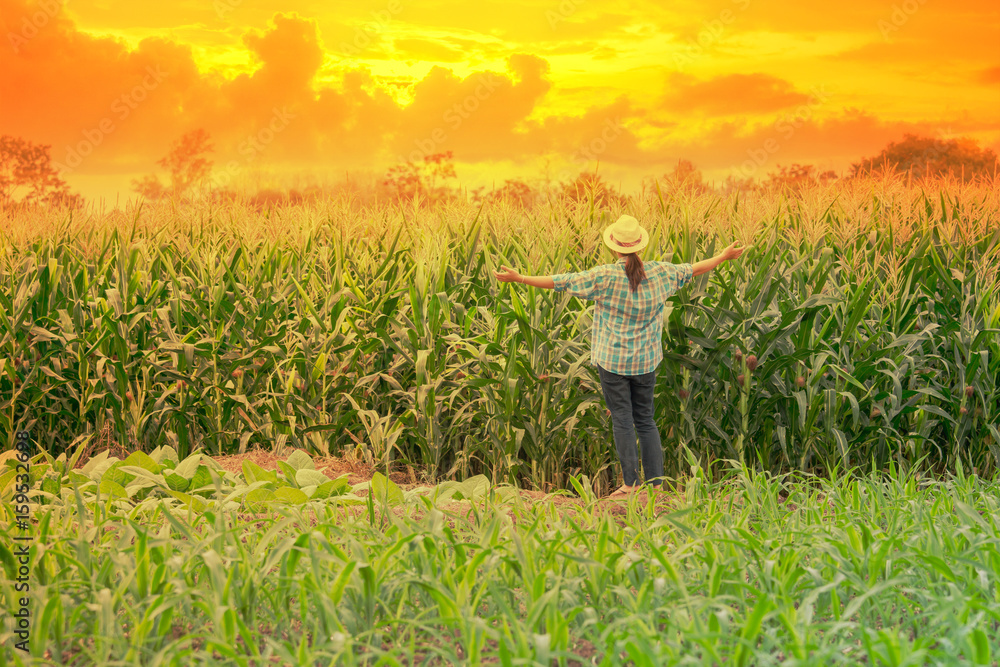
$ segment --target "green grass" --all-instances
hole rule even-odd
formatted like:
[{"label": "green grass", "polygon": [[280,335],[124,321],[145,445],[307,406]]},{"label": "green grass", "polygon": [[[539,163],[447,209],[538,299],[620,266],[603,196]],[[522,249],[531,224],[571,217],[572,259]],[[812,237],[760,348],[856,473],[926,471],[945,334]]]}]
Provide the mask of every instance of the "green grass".
[{"label": "green grass", "polygon": [[[31,657],[14,653],[9,634],[0,635],[0,664],[135,665],[262,665],[529,664],[941,665],[996,664],[1000,643],[1000,483],[961,473],[939,480],[899,474],[818,478],[800,474],[777,477],[741,468],[712,483],[698,467],[655,499],[615,503],[595,499],[586,480],[572,480],[580,496],[550,496],[537,502],[499,487],[482,488],[465,501],[434,502],[432,493],[412,494],[402,503],[345,504],[336,498],[272,507],[272,514],[255,516],[225,508],[214,495],[199,514],[173,500],[151,499],[135,504],[70,493],[37,506],[31,582]],[[13,599],[6,532],[0,546],[7,572],[0,588],[6,610]]]}]

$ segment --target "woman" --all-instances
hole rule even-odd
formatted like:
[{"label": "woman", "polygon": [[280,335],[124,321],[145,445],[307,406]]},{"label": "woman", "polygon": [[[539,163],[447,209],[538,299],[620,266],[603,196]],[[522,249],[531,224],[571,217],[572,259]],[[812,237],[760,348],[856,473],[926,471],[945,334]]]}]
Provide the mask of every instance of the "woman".
[{"label": "woman", "polygon": [[654,261],[643,263],[638,254],[648,244],[649,235],[633,216],[624,215],[603,231],[604,242],[619,258],[615,264],[602,265],[583,272],[541,276],[523,276],[505,265],[495,276],[500,282],[517,282],[540,288],[553,289],[596,302],[592,335],[592,361],[598,369],[603,394],[612,418],[614,438],[623,476],[623,485],[609,497],[623,498],[638,488],[639,476],[636,442],[637,434],[646,481],[655,487],[659,486],[663,472],[663,453],[659,433],[654,420],[654,391],[657,368],[663,357],[662,348],[663,313],[666,300],[695,276],[711,271],[724,261],[739,258],[745,250],[734,243],[717,256],[691,264],[675,264]]}]

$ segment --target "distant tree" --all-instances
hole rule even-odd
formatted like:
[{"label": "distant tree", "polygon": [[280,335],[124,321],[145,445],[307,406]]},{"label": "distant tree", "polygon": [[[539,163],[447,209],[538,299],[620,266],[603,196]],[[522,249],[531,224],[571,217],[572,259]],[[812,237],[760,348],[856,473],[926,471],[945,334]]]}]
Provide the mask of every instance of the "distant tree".
[{"label": "distant tree", "polygon": [[182,136],[180,140],[176,142],[171,151],[157,163],[170,172],[171,180],[171,187],[175,195],[181,196],[191,187],[205,180],[211,172],[212,162],[207,159],[206,155],[214,150],[214,146],[210,142],[209,134],[203,129],[197,129]]},{"label": "distant tree", "polygon": [[836,181],[840,178],[835,171],[831,170],[827,170],[819,174],[818,179],[821,184],[826,184],[831,183]]},{"label": "distant tree", "polygon": [[575,180],[563,185],[560,191],[560,196],[573,202],[592,201],[597,206],[606,206],[616,203],[624,203],[625,199],[622,195],[614,191],[598,174],[589,172],[582,172]]},{"label": "distant tree", "polygon": [[421,164],[409,161],[391,167],[381,184],[389,190],[390,197],[402,201],[411,201],[418,196],[426,203],[433,204],[448,200],[455,196],[453,189],[446,184],[446,180],[456,178],[452,150],[423,156]]},{"label": "distant tree", "polygon": [[979,177],[993,176],[998,171],[998,157],[991,149],[980,149],[975,139],[961,138],[947,140],[906,134],[902,142],[892,142],[878,155],[851,165],[851,177],[874,172],[895,171],[909,174],[918,179],[950,175],[969,181]]},{"label": "distant tree", "polygon": [[484,198],[488,201],[502,201],[516,204],[524,208],[529,208],[535,203],[538,193],[529,185],[523,181],[516,179],[507,179],[501,188],[490,193]]},{"label": "distant tree", "polygon": [[681,158],[670,173],[664,175],[662,179],[664,186],[669,190],[677,191],[678,190],[702,193],[709,191],[710,189],[708,185],[704,183],[701,172],[695,167],[691,161]]},{"label": "distant tree", "polygon": [[156,175],[148,174],[140,179],[132,179],[133,190],[146,199],[151,200],[165,199],[169,197],[169,190],[163,184]]},{"label": "distant tree", "polygon": [[180,199],[193,187],[203,182],[209,177],[213,163],[205,156],[215,148],[210,142],[210,135],[203,129],[197,129],[185,134],[173,144],[169,153],[156,163],[170,172],[170,188],[165,187],[156,175],[152,174],[133,180],[133,189],[146,198],[151,199],[165,198],[169,196]]},{"label": "distant tree", "polygon": [[391,167],[382,183],[389,191],[390,196],[397,200],[404,201],[410,201],[415,197],[419,195],[423,196],[425,192],[425,186],[421,174],[420,166],[412,161],[395,165]]},{"label": "distant tree", "polygon": [[293,189],[286,192],[276,189],[268,188],[259,191],[248,200],[249,205],[259,211],[268,210],[284,206],[297,205],[303,203],[303,194],[297,190]]},{"label": "distant tree", "polygon": [[211,201],[221,203],[234,203],[240,200],[240,194],[230,188],[221,187],[219,188],[213,188],[207,197]]},{"label": "distant tree", "polygon": [[795,163],[790,166],[778,165],[777,171],[771,172],[765,185],[773,189],[789,189],[797,192],[803,188],[820,184],[827,184],[836,180],[838,176],[831,169],[818,174],[816,167],[812,165],[804,165]]},{"label": "distant tree", "polygon": [[795,163],[790,166],[777,165],[777,170],[770,173],[767,180],[766,185],[773,188],[799,190],[804,187],[817,184],[814,165],[804,165]]},{"label": "distant tree", "polygon": [[450,188],[445,184],[445,180],[456,178],[456,172],[454,167],[452,151],[429,155],[424,158],[425,175],[427,179],[427,187],[432,201],[450,196]]},{"label": "distant tree", "polygon": [[728,195],[735,192],[749,192],[759,190],[760,186],[755,181],[752,177],[740,177],[729,174],[722,183],[719,188],[720,193],[724,195]]},{"label": "distant tree", "polygon": [[36,204],[56,206],[80,207],[85,203],[80,195],[71,193],[68,185],[58,174],[51,161],[50,146],[39,144],[4,134],[0,139],[0,207],[6,207],[18,204]]}]

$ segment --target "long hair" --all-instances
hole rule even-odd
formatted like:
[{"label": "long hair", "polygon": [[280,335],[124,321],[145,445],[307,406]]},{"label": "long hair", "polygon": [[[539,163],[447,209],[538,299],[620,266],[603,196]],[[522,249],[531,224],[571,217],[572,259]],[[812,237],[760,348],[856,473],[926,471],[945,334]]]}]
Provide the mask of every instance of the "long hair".
[{"label": "long hair", "polygon": [[641,282],[646,279],[646,275],[642,261],[636,252],[625,255],[626,260],[625,271],[628,278],[631,291],[636,292]]}]

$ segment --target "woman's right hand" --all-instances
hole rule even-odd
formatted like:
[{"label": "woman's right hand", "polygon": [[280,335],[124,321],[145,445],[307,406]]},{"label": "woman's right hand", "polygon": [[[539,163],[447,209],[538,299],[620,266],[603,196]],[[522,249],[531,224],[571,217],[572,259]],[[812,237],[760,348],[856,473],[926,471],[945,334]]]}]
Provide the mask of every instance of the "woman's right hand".
[{"label": "woman's right hand", "polygon": [[506,266],[502,266],[503,271],[499,272],[494,272],[497,280],[501,282],[522,282],[522,276],[514,269]]}]

